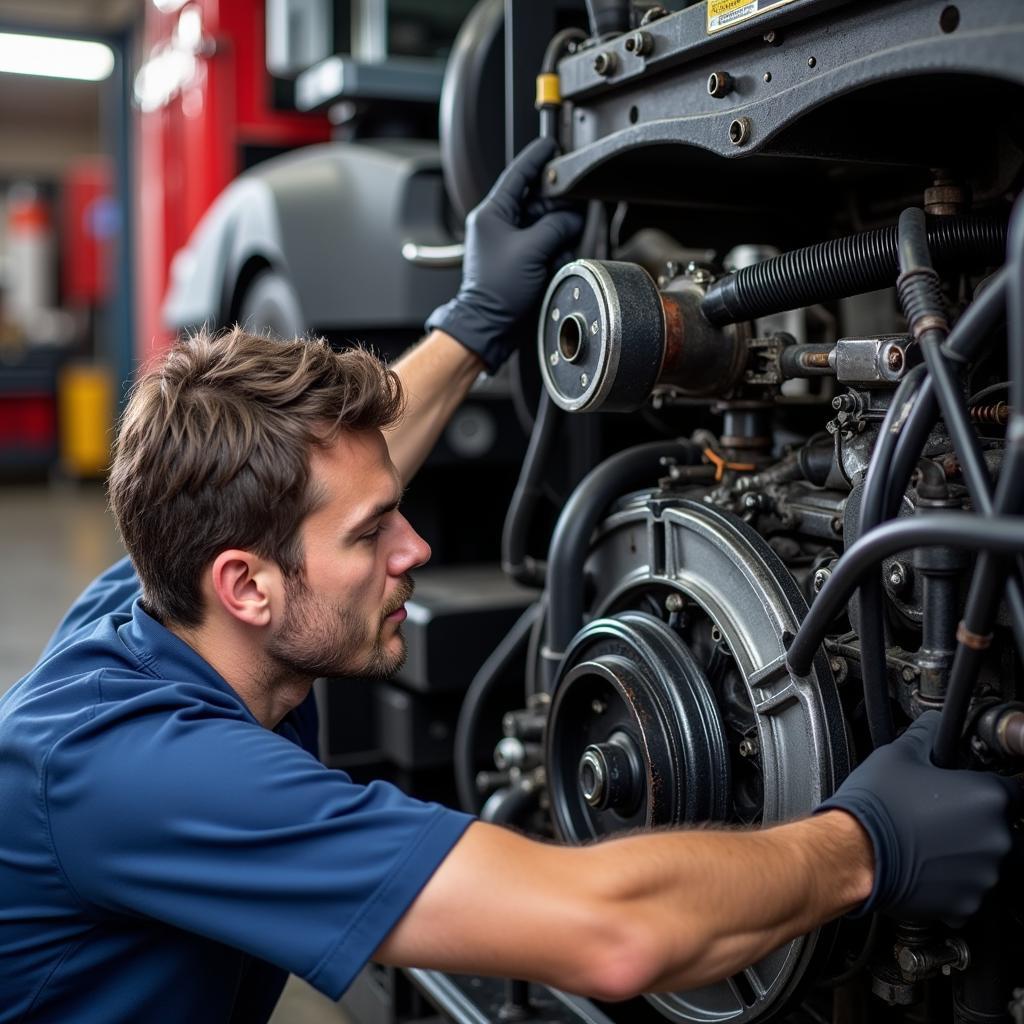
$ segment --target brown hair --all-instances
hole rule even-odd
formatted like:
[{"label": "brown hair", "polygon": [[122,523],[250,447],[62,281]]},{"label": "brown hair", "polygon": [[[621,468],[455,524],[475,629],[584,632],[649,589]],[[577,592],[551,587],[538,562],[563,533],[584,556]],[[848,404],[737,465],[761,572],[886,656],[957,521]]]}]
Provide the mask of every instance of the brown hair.
[{"label": "brown hair", "polygon": [[217,337],[202,331],[175,344],[136,384],[122,418],[108,485],[111,510],[139,576],[147,609],[162,621],[192,627],[202,622],[201,574],[219,552],[235,546],[274,560],[289,577],[300,575],[304,563],[298,526],[319,500],[308,480],[311,447],[331,443],[341,431],[388,427],[400,417],[404,399],[398,377],[373,355],[357,348],[335,353],[324,340],[280,341],[250,334],[237,327]]}]

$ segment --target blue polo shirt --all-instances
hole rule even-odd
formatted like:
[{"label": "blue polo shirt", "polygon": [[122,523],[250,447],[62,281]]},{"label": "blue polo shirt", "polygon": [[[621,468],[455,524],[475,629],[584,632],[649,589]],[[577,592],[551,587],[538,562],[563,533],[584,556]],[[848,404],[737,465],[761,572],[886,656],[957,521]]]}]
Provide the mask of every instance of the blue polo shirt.
[{"label": "blue polo shirt", "polygon": [[314,756],[315,721],[310,701],[272,731],[261,726],[229,685],[195,651],[142,610],[131,565],[124,559],[96,581],[68,613],[37,666],[0,700],[0,1021],[183,1024],[266,1021],[289,971],[337,999],[395,924],[473,819],[462,814],[412,799],[386,783],[357,786],[344,773],[326,769]]}]

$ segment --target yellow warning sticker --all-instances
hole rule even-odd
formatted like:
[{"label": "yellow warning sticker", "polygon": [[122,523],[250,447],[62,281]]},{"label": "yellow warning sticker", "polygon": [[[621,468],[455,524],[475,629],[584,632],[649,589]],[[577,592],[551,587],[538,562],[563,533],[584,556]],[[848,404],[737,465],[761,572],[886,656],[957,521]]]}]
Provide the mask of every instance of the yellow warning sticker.
[{"label": "yellow warning sticker", "polygon": [[795,0],[707,0],[707,33],[711,34],[727,28],[793,2]]}]

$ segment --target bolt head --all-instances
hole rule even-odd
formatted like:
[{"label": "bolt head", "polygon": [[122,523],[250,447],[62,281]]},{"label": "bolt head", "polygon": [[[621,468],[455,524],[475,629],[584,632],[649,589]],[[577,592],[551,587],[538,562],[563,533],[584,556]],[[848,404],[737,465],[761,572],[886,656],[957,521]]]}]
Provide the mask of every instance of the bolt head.
[{"label": "bolt head", "polygon": [[826,568],[819,568],[814,574],[812,584],[815,592],[820,592],[827,582],[832,572]]},{"label": "bolt head", "polygon": [[556,366],[559,362],[559,353],[556,351],[552,351],[549,355],[549,362],[551,366]]},{"label": "bolt head", "polygon": [[681,611],[684,606],[683,598],[678,593],[670,593],[665,600],[665,607],[668,612],[673,613]]},{"label": "bolt head", "polygon": [[588,386],[589,382],[589,376],[585,373],[580,374],[580,386],[584,389]]}]

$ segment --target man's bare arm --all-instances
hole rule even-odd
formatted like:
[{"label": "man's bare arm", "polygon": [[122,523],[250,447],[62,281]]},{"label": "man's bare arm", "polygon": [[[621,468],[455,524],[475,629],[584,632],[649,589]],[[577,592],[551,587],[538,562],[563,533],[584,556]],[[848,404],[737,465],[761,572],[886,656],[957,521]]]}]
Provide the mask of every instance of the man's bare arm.
[{"label": "man's bare arm", "polygon": [[669,832],[628,837],[582,848],[558,847],[533,841],[495,826],[473,824],[378,951],[375,958],[390,964],[527,978],[603,999],[623,999],[643,991],[670,991],[697,986],[732,974],[794,937],[854,907],[869,896],[872,880],[872,846],[858,823],[843,811],[833,811],[807,820],[757,832]]},{"label": "man's bare arm", "polygon": [[405,414],[397,424],[385,433],[391,457],[404,483],[409,482],[434,446],[451,417],[484,367],[481,359],[442,331],[434,330],[393,365],[405,388],[407,402]]}]

